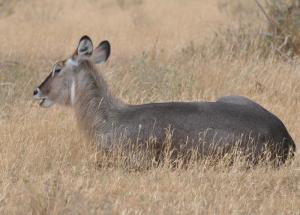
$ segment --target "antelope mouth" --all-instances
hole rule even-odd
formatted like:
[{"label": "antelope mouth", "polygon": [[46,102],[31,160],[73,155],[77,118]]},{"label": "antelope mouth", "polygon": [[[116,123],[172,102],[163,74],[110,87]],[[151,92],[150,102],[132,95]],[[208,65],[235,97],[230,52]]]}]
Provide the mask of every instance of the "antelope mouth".
[{"label": "antelope mouth", "polygon": [[51,107],[54,103],[54,102],[46,97],[42,98],[41,97],[39,104],[41,107],[47,108]]},{"label": "antelope mouth", "polygon": [[54,103],[54,102],[46,97],[40,97],[34,96],[34,99],[38,101],[39,102],[39,106],[47,108],[51,107]]},{"label": "antelope mouth", "polygon": [[33,99],[34,99],[39,101],[39,105],[42,107],[43,107],[47,108],[52,106],[55,103],[46,96],[43,96],[43,95],[40,89],[38,88],[36,88],[33,93]]},{"label": "antelope mouth", "polygon": [[47,98],[43,98],[39,99],[39,105],[42,106],[46,99]]}]

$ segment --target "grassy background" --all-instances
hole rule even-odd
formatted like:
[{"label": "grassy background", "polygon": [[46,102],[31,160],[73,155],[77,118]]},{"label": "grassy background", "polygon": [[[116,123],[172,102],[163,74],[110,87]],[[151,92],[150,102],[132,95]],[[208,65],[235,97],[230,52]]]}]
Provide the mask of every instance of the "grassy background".
[{"label": "grassy background", "polygon": [[122,167],[106,168],[96,168],[97,153],[77,128],[72,110],[56,106],[51,109],[41,109],[31,98],[33,89],[46,77],[55,61],[65,58],[73,52],[80,37],[85,34],[89,34],[95,43],[108,38],[112,45],[112,54],[108,63],[100,67],[109,84],[113,94],[132,104],[145,102],[178,100],[183,101],[214,100],[221,96],[232,94],[244,95],[258,102],[281,118],[297,144],[300,140],[299,126],[300,90],[299,60],[286,61],[265,49],[266,42],[261,41],[259,32],[264,29],[265,20],[251,0],[186,0],[153,0],[74,0],[55,1],[51,0],[7,1],[1,0],[0,5],[0,207],[0,214],[300,214],[300,161],[298,152],[293,164],[277,170],[259,168],[245,172],[238,169],[205,169],[200,166],[193,166],[185,170],[162,167],[136,172],[128,171]]}]

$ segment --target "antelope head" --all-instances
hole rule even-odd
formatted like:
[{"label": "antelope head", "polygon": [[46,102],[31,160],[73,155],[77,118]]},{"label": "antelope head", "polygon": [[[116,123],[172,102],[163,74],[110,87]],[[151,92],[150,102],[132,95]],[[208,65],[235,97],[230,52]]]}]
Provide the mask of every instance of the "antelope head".
[{"label": "antelope head", "polygon": [[58,62],[54,64],[51,72],[46,78],[33,92],[33,98],[40,101],[40,106],[45,107],[50,107],[55,103],[63,105],[71,105],[74,103],[75,95],[75,91],[76,85],[79,80],[79,74],[84,71],[81,70],[80,67],[83,62],[88,61],[93,64],[99,64],[105,62],[108,58],[110,54],[110,43],[107,41],[102,41],[94,50],[92,40],[87,36],[83,36],[80,40],[76,49],[73,55],[66,59]]}]

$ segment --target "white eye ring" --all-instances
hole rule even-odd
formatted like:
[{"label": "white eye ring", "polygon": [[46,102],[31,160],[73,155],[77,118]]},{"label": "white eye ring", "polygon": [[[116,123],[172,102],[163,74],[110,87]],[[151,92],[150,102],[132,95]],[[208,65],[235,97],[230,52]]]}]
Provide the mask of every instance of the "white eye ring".
[{"label": "white eye ring", "polygon": [[52,78],[55,74],[59,74],[62,69],[56,64],[53,66],[52,74]]}]

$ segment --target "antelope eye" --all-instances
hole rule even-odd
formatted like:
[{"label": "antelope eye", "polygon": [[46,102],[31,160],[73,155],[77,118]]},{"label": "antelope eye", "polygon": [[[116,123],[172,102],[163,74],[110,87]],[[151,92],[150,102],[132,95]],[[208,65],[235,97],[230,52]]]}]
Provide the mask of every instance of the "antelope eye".
[{"label": "antelope eye", "polygon": [[57,74],[62,70],[59,68],[55,68],[54,73]]}]

